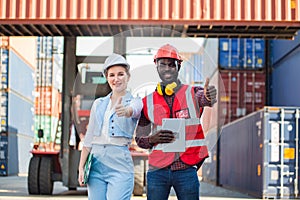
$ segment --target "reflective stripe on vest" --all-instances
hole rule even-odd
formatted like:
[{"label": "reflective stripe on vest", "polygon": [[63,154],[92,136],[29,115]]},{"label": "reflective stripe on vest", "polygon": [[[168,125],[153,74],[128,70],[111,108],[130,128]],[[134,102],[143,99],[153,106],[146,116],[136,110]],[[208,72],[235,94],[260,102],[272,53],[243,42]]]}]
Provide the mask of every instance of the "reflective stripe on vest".
[{"label": "reflective stripe on vest", "polygon": [[152,120],[154,123],[154,114],[153,110],[154,110],[152,106],[151,110],[150,112],[149,104],[150,105],[154,106],[152,105],[154,105],[153,100],[153,93],[152,93],[148,95],[147,99],[147,103],[148,109],[147,108],[148,114],[148,116],[151,122]]},{"label": "reflective stripe on vest", "polygon": [[[189,107],[190,117],[191,118],[197,118],[196,110],[194,104],[194,101],[192,95],[191,95],[193,91],[191,90],[194,89],[190,86],[187,87],[189,88],[187,88],[185,93],[186,95],[186,100],[188,105],[189,105],[193,105],[194,106],[191,106],[193,109],[190,109],[190,106]],[[196,104],[198,108],[197,108],[199,111],[198,107],[199,109],[198,105],[199,106],[197,102]]]}]

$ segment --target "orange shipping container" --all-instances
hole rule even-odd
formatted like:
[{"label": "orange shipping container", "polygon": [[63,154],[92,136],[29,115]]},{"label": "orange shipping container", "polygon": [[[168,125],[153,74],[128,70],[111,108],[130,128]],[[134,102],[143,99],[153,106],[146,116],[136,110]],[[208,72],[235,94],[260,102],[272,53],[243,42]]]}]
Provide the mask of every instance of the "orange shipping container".
[{"label": "orange shipping container", "polygon": [[61,97],[61,93],[56,89],[50,86],[39,86],[34,90],[36,91],[35,106],[35,114],[38,115],[44,115],[48,116],[59,117],[59,116],[61,112],[61,104],[62,106]]}]

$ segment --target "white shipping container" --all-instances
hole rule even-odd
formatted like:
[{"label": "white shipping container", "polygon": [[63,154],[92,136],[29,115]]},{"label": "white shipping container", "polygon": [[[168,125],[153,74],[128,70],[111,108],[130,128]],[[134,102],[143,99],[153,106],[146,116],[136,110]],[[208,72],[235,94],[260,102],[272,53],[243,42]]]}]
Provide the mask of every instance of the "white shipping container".
[{"label": "white shipping container", "polygon": [[36,67],[36,58],[37,44],[37,40],[36,42],[37,37],[29,36],[27,37],[9,37],[9,44],[10,48],[14,49],[15,52],[22,57],[22,61],[23,60],[33,68],[35,69]]}]

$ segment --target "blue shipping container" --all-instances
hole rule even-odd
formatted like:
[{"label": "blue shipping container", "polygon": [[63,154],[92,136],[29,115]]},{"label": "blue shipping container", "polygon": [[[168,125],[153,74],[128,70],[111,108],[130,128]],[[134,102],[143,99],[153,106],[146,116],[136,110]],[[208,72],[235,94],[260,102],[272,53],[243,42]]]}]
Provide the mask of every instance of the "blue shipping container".
[{"label": "blue shipping container", "polygon": [[238,69],[240,66],[240,51],[239,53],[240,47],[240,40],[238,39],[220,39],[219,42],[219,65],[223,68]]},{"label": "blue shipping container", "polygon": [[265,108],[229,124],[224,127],[221,134],[220,143],[220,184],[226,187],[228,187],[265,199],[299,198],[299,136],[300,108],[282,107],[265,107]]},{"label": "blue shipping container", "polygon": [[223,69],[262,69],[265,65],[265,41],[262,39],[238,39],[232,38],[234,39],[219,39],[219,67]]},{"label": "blue shipping container", "polygon": [[2,80],[1,105],[1,131],[9,133],[8,134],[6,145],[6,166],[2,160],[2,166],[0,163],[0,167],[4,166],[7,175],[9,175],[28,172],[27,167],[23,167],[28,165],[28,158],[30,155],[29,151],[33,147],[29,146],[32,142],[33,137],[34,113],[34,69],[23,60],[15,50],[9,48],[6,52],[7,56],[2,57],[2,63],[5,59],[5,65],[2,65],[1,82]]},{"label": "blue shipping container", "polygon": [[8,166],[7,168],[8,162],[8,158],[7,160],[8,154],[8,140],[7,133],[3,132],[1,132],[0,135],[0,175],[3,176],[7,176],[8,174],[8,170],[7,172]]},{"label": "blue shipping container", "polygon": [[32,137],[34,136],[33,128],[34,126],[34,103],[29,101],[25,101],[25,100],[14,93],[9,92],[8,95],[9,102],[8,111],[8,122],[9,126],[14,128],[18,131],[16,132]]},{"label": "blue shipping container", "polygon": [[275,63],[286,56],[293,54],[293,50],[296,51],[299,49],[300,37],[300,31],[298,31],[297,34],[293,40],[289,40],[281,39],[271,40],[270,46],[271,50],[271,64],[273,64]]},{"label": "blue shipping container", "polygon": [[[299,80],[300,69],[299,65],[300,61],[300,36],[298,36],[297,40],[289,41],[291,40],[281,41],[273,40],[269,43],[271,43],[271,57],[272,67],[270,92],[271,92],[270,99],[271,97],[271,105],[276,106],[300,106],[300,95],[299,91],[300,79]],[[286,56],[284,53],[289,49],[291,51]],[[279,63],[275,61],[281,60]]]},{"label": "blue shipping container", "polygon": [[9,55],[9,88],[13,89],[15,91],[19,94],[28,99],[32,101],[34,101],[33,90],[34,92],[34,70],[25,62],[12,50],[10,50]]}]

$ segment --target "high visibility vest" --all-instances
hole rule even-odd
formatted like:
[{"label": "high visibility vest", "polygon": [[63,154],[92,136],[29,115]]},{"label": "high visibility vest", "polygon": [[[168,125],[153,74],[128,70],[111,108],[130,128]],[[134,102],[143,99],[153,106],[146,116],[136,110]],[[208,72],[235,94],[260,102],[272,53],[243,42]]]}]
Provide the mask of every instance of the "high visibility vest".
[{"label": "high visibility vest", "polygon": [[[161,129],[162,123],[162,118],[185,118],[186,146],[186,151],[179,153],[180,160],[189,165],[193,165],[197,164],[201,162],[208,157],[208,152],[207,147],[203,144],[205,139],[200,120],[203,108],[199,108],[198,102],[196,102],[195,97],[194,87],[186,85],[182,85],[180,89],[176,92],[171,110],[168,105],[163,96],[157,93],[156,91],[147,96],[143,100],[145,117],[152,122],[152,134]],[[149,155],[149,164],[155,167],[162,168],[167,166],[177,159],[176,152],[164,152],[155,145]]]}]

